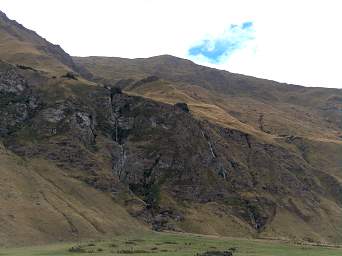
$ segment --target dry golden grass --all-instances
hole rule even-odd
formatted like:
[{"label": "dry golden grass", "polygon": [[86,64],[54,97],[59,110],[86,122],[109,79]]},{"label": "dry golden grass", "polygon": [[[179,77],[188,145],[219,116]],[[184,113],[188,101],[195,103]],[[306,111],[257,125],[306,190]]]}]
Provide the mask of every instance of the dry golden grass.
[{"label": "dry golden grass", "polygon": [[28,30],[17,23],[6,18],[0,17],[0,58],[1,59],[14,64],[19,64],[31,67],[51,74],[52,75],[61,75],[72,69],[58,59],[62,56],[58,56],[59,53],[49,50],[52,45],[33,31]]},{"label": "dry golden grass", "polygon": [[60,75],[64,74],[68,71],[70,71],[70,68],[60,62],[56,59],[51,56],[49,56],[44,53],[39,51],[34,44],[27,42],[23,42],[19,41],[14,38],[9,38],[5,40],[1,37],[0,42],[0,58],[10,63],[16,64],[20,64],[35,68],[41,71],[49,73],[52,75]]},{"label": "dry golden grass", "polygon": [[35,159],[31,161],[27,161],[14,155],[7,151],[1,146],[0,153],[0,204],[1,208],[0,217],[0,245],[40,244],[49,242],[77,240],[81,239],[101,237],[140,230],[144,230],[144,227],[128,214],[125,209],[113,201],[110,194],[98,191],[91,187],[73,178],[68,174],[45,160]]}]

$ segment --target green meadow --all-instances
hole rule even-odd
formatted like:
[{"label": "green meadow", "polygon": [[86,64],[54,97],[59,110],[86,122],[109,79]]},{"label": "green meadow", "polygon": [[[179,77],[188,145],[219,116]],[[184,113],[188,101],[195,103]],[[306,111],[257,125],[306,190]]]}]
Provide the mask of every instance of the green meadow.
[{"label": "green meadow", "polygon": [[62,243],[44,246],[14,248],[0,249],[0,256],[70,256],[91,255],[93,254],[101,256],[118,255],[132,255],[143,256],[147,255],[160,256],[191,256],[208,251],[232,251],[234,256],[342,256],[342,248],[313,245],[294,244],[284,241],[246,239],[206,236],[187,234],[161,233],[150,233],[142,235],[120,236],[107,240],[101,240],[71,243]]}]

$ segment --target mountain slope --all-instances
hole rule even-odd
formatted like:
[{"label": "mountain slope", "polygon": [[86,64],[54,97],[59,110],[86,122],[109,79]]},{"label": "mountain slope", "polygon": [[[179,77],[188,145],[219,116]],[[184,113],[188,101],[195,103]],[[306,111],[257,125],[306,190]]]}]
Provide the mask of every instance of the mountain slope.
[{"label": "mountain slope", "polygon": [[[315,168],[305,160],[303,155],[291,146],[294,142],[288,140],[286,146],[264,140],[259,137],[237,130],[220,126],[196,119],[189,113],[179,107],[121,94],[117,89],[70,79],[48,79],[36,71],[19,69],[3,62],[1,78],[2,104],[0,120],[4,145],[8,150],[31,161],[42,158],[77,179],[103,192],[112,192],[114,201],[121,203],[134,216],[158,230],[171,229],[216,234],[252,236],[282,236],[303,239],[308,237],[315,240],[339,240],[341,232],[338,220],[341,215],[341,186],[339,178]],[[295,226],[300,227],[300,233],[298,228],[288,229]]]},{"label": "mountain slope", "polygon": [[[342,170],[341,115],[341,89],[307,88],[293,85],[281,84],[271,81],[244,76],[200,66],[189,61],[169,56],[158,56],[146,59],[130,59],[99,57],[74,58],[79,65],[83,65],[92,72],[97,81],[118,86],[124,89],[128,94],[140,96],[171,104],[178,102],[186,102],[189,106],[192,114],[202,120],[207,120],[229,129],[236,129],[253,136],[258,140],[264,141],[271,145],[284,148],[290,152],[294,152],[315,169],[324,172],[316,175],[331,175],[337,179],[336,188],[336,195],[340,194],[338,190]],[[283,218],[275,230],[282,230],[282,225],[292,223],[299,227],[302,222],[288,216]],[[260,175],[260,163],[248,163],[251,172]],[[276,171],[277,175],[281,175],[279,167],[268,167]],[[296,212],[300,215],[296,208],[291,206],[290,214]],[[265,174],[261,180],[265,181],[271,174]],[[276,203],[282,201],[287,197],[283,193],[284,199],[275,199]],[[278,211],[276,217],[285,214]],[[301,230],[309,230],[302,226]],[[230,155],[233,150],[226,152]],[[237,152],[244,152],[238,148]],[[273,180],[272,184],[278,183]],[[251,154],[261,154],[256,152]],[[339,212],[336,216],[341,216]]]},{"label": "mountain slope", "polygon": [[[99,57],[74,58],[77,64],[85,66],[100,81],[123,86],[134,82],[128,78],[137,81],[149,76],[156,76],[164,80],[150,85],[146,82],[133,88],[129,87],[125,90],[141,93],[146,96],[145,91],[153,95],[154,99],[162,98],[164,102],[166,97],[161,92],[165,91],[176,90],[186,98],[167,97],[171,100],[183,100],[190,104],[203,103],[222,110],[227,116],[231,116],[239,121],[269,134],[277,135],[294,135],[337,140],[341,140],[342,120],[341,112],[342,108],[342,93],[341,89],[309,88],[293,85],[282,84],[271,81],[231,73],[197,65],[189,61],[166,55],[143,59],[130,59]],[[145,90],[146,85],[151,87]],[[159,92],[155,93],[158,87]]]},{"label": "mountain slope", "polygon": [[[11,54],[0,53],[0,77],[0,171],[4,174],[0,180],[3,189],[1,195],[0,242],[5,245],[43,243],[61,239],[70,240],[98,237],[125,232],[137,232],[148,227],[159,231],[168,230],[232,236],[289,238],[295,240],[341,242],[342,238],[342,179],[341,160],[342,146],[339,120],[340,108],[340,90],[284,85],[207,68],[170,56],[133,60],[110,58],[74,58],[78,66],[83,66],[94,74],[92,81],[76,76],[51,76],[55,72],[60,72],[60,61],[53,55],[47,71],[18,65],[15,59],[18,48],[11,41],[3,41],[2,46],[10,49]],[[22,39],[19,44],[37,45],[19,25],[17,32]],[[36,66],[44,67],[45,63],[38,57]],[[31,61],[33,57],[25,52],[25,61]],[[7,30],[0,30],[0,35],[8,36]]]},{"label": "mountain slope", "polygon": [[50,73],[57,75],[65,74],[67,71],[71,71],[79,73],[89,78],[89,72],[83,68],[78,67],[70,56],[58,45],[54,45],[44,39],[34,32],[26,28],[15,21],[9,19],[4,13],[0,11],[0,53],[1,59],[15,64],[24,65]]}]

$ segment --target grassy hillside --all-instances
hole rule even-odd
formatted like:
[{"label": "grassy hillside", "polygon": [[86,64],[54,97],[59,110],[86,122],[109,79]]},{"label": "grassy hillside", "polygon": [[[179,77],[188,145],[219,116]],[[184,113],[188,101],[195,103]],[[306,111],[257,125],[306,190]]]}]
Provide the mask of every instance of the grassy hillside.
[{"label": "grassy hillside", "polygon": [[34,32],[26,28],[15,21],[9,19],[4,13],[0,11],[0,59],[16,64],[28,66],[54,75],[62,75],[69,71],[78,72],[86,76],[90,74],[85,70],[76,66],[71,57],[58,45],[54,45],[49,42]]},{"label": "grassy hillside", "polygon": [[123,207],[113,201],[110,194],[97,191],[93,188],[73,178],[67,173],[46,160],[38,159],[26,160],[13,154],[0,145],[0,203],[1,207],[0,228],[0,247],[5,245],[40,244],[61,241],[77,241],[88,238],[112,236],[114,234],[133,233],[138,230],[145,229],[135,219],[131,217]]}]

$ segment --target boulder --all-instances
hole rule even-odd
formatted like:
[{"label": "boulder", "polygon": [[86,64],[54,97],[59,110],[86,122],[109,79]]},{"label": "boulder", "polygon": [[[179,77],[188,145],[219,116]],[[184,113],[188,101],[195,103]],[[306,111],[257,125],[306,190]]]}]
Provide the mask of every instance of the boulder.
[{"label": "boulder", "polygon": [[182,110],[184,112],[190,112],[189,108],[187,104],[182,102],[178,102],[180,103],[176,103],[174,106],[178,109]]},{"label": "boulder", "polygon": [[75,73],[71,72],[67,72],[66,74],[62,76],[64,78],[76,80],[78,80],[77,75]]}]

